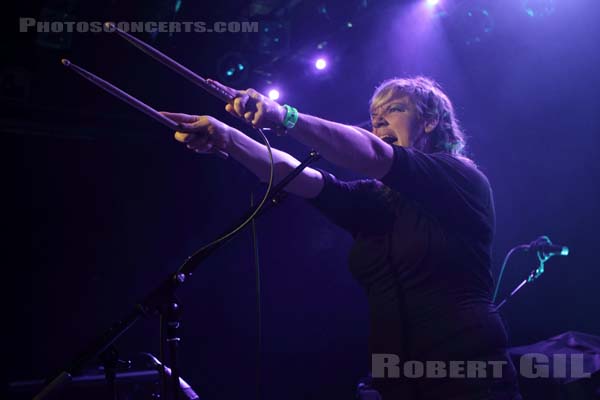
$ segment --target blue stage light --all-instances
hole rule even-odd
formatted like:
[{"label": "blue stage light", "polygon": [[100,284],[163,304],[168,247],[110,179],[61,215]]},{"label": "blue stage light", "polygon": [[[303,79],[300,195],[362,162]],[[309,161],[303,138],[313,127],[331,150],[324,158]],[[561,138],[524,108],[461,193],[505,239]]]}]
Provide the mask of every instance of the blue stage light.
[{"label": "blue stage light", "polygon": [[175,5],[175,10],[174,8],[175,13],[178,13],[181,8],[182,2],[182,0],[176,0]]},{"label": "blue stage light", "polygon": [[538,18],[548,16],[554,13],[555,9],[555,0],[522,0],[523,9],[528,16]]},{"label": "blue stage light", "polygon": [[486,40],[490,35],[494,29],[495,24],[490,9],[487,7],[485,2],[466,2],[460,7],[456,11],[457,16],[456,21],[458,31],[463,37],[464,43],[467,45],[476,45]]},{"label": "blue stage light", "polygon": [[231,52],[224,55],[217,60],[217,73],[219,77],[224,83],[233,84],[239,84],[244,82],[248,76],[248,63],[245,57],[241,53],[235,52]]}]

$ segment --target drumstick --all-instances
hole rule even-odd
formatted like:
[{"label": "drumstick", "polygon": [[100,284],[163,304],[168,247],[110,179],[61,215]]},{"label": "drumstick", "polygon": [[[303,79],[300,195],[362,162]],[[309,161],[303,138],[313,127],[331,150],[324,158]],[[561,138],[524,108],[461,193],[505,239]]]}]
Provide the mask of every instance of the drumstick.
[{"label": "drumstick", "polygon": [[236,91],[233,91],[228,88],[220,87],[210,83],[204,78],[195,73],[158,50],[120,29],[112,22],[106,22],[105,27],[109,32],[113,31],[143,52],[184,77],[210,94],[226,102],[230,102],[236,95]]},{"label": "drumstick", "polygon": [[[146,104],[115,86],[90,72],[65,59],[60,60],[64,66],[72,70],[97,86],[145,114],[172,130],[178,131],[182,130],[182,126],[178,123],[168,118]],[[223,158],[227,158],[228,154],[221,150],[217,150],[216,153]]]},{"label": "drumstick", "polygon": [[[174,71],[206,91],[210,94],[229,104],[237,95],[237,91],[227,87],[213,83],[195,73],[163,53],[137,38],[120,29],[113,22],[106,22],[104,25],[107,31],[116,33],[137,48],[143,52]],[[276,124],[271,128],[264,128],[274,130],[279,134],[283,133],[285,127]],[[252,99],[247,104],[250,110],[256,111],[255,104]],[[244,122],[249,123],[245,119],[240,117]]]}]

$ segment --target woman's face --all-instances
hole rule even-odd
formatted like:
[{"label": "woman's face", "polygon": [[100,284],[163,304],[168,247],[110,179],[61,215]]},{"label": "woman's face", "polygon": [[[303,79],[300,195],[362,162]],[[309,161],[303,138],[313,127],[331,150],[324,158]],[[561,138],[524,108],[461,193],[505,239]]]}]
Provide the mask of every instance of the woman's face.
[{"label": "woman's face", "polygon": [[422,134],[424,130],[423,124],[419,122],[416,109],[412,102],[408,96],[402,96],[398,97],[393,97],[371,110],[372,133],[381,139],[391,144],[406,147],[410,147],[418,135]]}]

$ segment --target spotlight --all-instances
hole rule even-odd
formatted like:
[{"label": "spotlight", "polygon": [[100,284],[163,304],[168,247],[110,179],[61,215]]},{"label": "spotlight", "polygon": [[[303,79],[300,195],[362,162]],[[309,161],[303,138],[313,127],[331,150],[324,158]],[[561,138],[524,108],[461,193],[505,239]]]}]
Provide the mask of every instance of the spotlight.
[{"label": "spotlight", "polygon": [[274,20],[272,21],[264,21],[260,23],[261,28],[259,33],[257,36],[258,42],[256,46],[259,53],[268,55],[281,56],[289,52],[290,42],[290,37],[291,35],[289,22],[281,20]]},{"label": "spotlight", "polygon": [[182,0],[176,0],[175,3],[175,7],[174,9],[175,13],[178,13],[181,8],[182,2]]},{"label": "spotlight", "polygon": [[276,89],[271,89],[270,91],[269,89],[268,95],[271,100],[278,100],[280,96],[280,92]]},{"label": "spotlight", "polygon": [[446,10],[445,3],[444,3],[440,0],[425,0],[424,2],[425,6],[429,11],[433,17],[440,17],[438,18],[446,17],[448,14]]},{"label": "spotlight", "polygon": [[324,70],[327,66],[327,61],[323,58],[318,58],[315,62],[315,68],[318,70]]},{"label": "spotlight", "polygon": [[217,61],[217,73],[220,79],[229,84],[238,84],[244,82],[248,76],[248,63],[242,54],[237,52],[232,52],[224,55]]},{"label": "spotlight", "polygon": [[325,54],[324,52],[318,52],[304,62],[308,63],[306,65],[305,74],[307,77],[319,79],[327,79],[331,78],[332,72],[332,67],[335,63],[336,59],[330,57],[332,53]]},{"label": "spotlight", "polygon": [[489,9],[487,7],[485,2],[466,2],[457,11],[458,17],[455,22],[457,24],[458,30],[463,37],[464,43],[467,45],[477,45],[486,40],[491,34],[494,28],[494,20]]},{"label": "spotlight", "polygon": [[555,10],[555,0],[522,0],[523,8],[527,15],[531,17],[543,17],[551,15]]}]

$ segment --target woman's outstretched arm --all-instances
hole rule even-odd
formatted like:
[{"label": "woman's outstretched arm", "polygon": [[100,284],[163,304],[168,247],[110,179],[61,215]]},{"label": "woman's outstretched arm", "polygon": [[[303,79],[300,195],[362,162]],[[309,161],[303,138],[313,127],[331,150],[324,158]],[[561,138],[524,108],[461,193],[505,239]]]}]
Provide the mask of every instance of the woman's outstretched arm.
[{"label": "woman's outstretched arm", "polygon": [[[202,116],[164,112],[163,115],[181,124],[183,131],[175,133],[175,140],[186,144],[188,148],[198,153],[211,153],[218,149],[226,152],[258,177],[261,181],[265,182],[269,180],[270,162],[267,148],[238,130],[210,116]],[[321,192],[324,182],[321,173],[311,168],[306,168],[287,185],[286,191],[304,198],[314,198]],[[296,167],[300,162],[289,154],[276,149],[272,149],[273,158],[275,167],[274,174],[274,182],[277,183]]]}]

